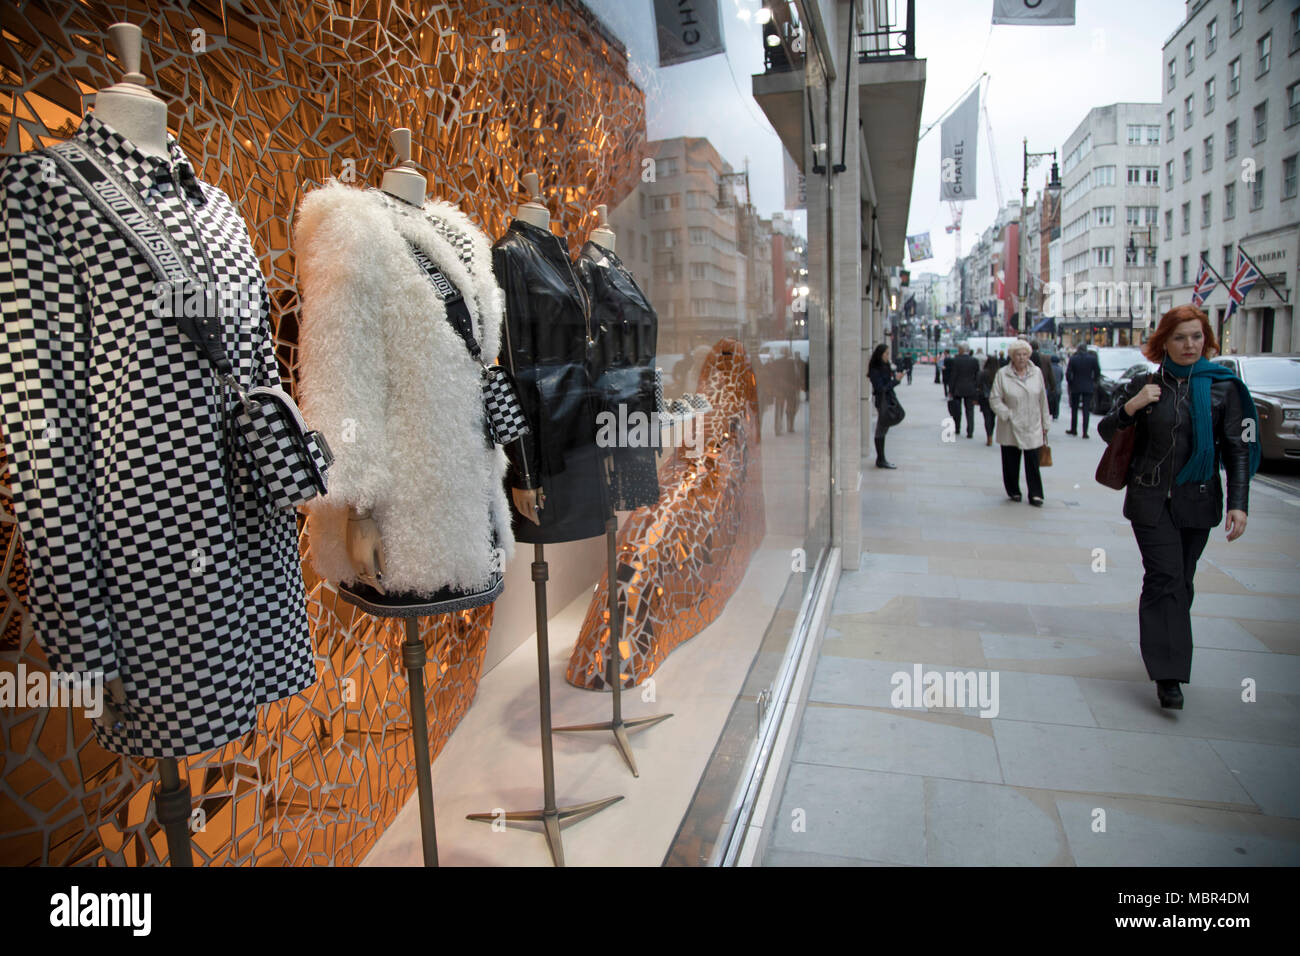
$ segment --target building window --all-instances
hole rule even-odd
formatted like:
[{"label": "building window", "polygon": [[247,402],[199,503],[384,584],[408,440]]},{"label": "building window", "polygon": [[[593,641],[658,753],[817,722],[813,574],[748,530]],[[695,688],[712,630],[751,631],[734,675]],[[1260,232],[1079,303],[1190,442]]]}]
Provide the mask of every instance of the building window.
[{"label": "building window", "polygon": [[1230,35],[1235,33],[1241,29],[1244,23],[1244,0],[1230,0],[1231,4],[1231,12]]},{"label": "building window", "polygon": [[1159,145],[1160,141],[1160,127],[1157,125],[1148,125],[1146,128],[1148,145]]},{"label": "building window", "polygon": [[1180,257],[1180,281],[1184,284],[1188,283],[1189,279],[1189,257],[1185,255]]},{"label": "building window", "polygon": [[1141,145],[1143,134],[1143,127],[1139,125],[1129,124],[1127,127],[1127,141],[1128,145]]},{"label": "building window", "polygon": [[662,230],[654,233],[654,243],[656,248],[661,249],[673,248],[678,244],[675,230]]},{"label": "building window", "polygon": [[1271,58],[1271,30],[1257,41],[1257,67],[1256,78],[1261,77],[1269,71]]},{"label": "building window", "polygon": [[1252,145],[1257,145],[1261,143],[1266,139],[1267,133],[1267,100],[1257,105],[1254,109],[1254,130],[1252,140]]},{"label": "building window", "polygon": [[1093,247],[1093,266],[1106,267],[1113,265],[1113,247]]},{"label": "building window", "polygon": [[1223,257],[1223,262],[1222,271],[1224,275],[1231,275],[1234,271],[1234,246],[1231,244],[1227,244],[1222,247]]},{"label": "building window", "polygon": [[1289,53],[1294,53],[1300,50],[1300,6],[1291,12],[1290,24],[1291,28],[1290,36]]},{"label": "building window", "polygon": [[1193,72],[1195,65],[1195,40],[1187,42],[1185,49],[1185,75],[1189,75]]},{"label": "building window", "polygon": [[1224,220],[1229,220],[1235,218],[1235,188],[1236,184],[1235,181],[1224,186],[1224,209],[1223,216]]},{"label": "building window", "polygon": [[1190,202],[1185,202],[1181,204],[1181,235],[1187,235],[1190,231]]},{"label": "building window", "polygon": [[1297,194],[1297,153],[1283,159],[1283,188],[1282,199],[1288,199],[1295,198]]},{"label": "building window", "polygon": [[1239,92],[1240,88],[1241,69],[1240,56],[1230,62],[1228,68],[1228,98],[1235,96]]},{"label": "building window", "polygon": [[708,245],[708,230],[702,227],[692,227],[689,231],[690,245]]},{"label": "building window", "polygon": [[676,176],[678,173],[677,157],[669,157],[656,160],[655,165],[655,175],[659,178]]},{"label": "building window", "polygon": [[1166,210],[1164,214],[1164,238],[1167,242],[1172,240],[1173,222],[1173,215],[1172,210]]},{"label": "building window", "polygon": [[1287,125],[1288,127],[1300,122],[1300,81],[1290,85],[1287,89]]},{"label": "building window", "polygon": [[1174,174],[1174,160],[1167,160],[1166,167],[1166,185],[1165,183],[1166,192],[1172,190],[1175,179]]},{"label": "building window", "polygon": [[1176,84],[1176,60],[1171,60],[1167,65],[1167,91],[1173,91]]},{"label": "building window", "polygon": [[1251,200],[1251,211],[1257,211],[1263,208],[1264,200],[1264,190],[1265,172],[1262,168],[1255,171],[1255,177],[1252,185]]},{"label": "building window", "polygon": [[1113,225],[1114,219],[1114,206],[1110,207],[1096,207],[1092,210],[1093,214],[1093,227],[1109,226]]},{"label": "building window", "polygon": [[1206,82],[1204,88],[1204,113],[1207,115],[1213,111],[1215,103],[1215,90],[1216,88],[1215,79],[1212,75]]},{"label": "building window", "polygon": [[1210,226],[1211,212],[1211,194],[1207,193],[1201,196],[1201,228],[1205,229]]},{"label": "building window", "polygon": [[1217,18],[1212,18],[1208,23],[1206,27],[1206,58],[1210,56],[1217,50]]},{"label": "building window", "polygon": [[1194,119],[1194,96],[1189,94],[1185,99],[1184,104],[1185,108],[1184,113],[1184,129],[1190,128]]},{"label": "building window", "polygon": [[1213,134],[1204,138],[1203,145],[1203,171],[1208,172],[1211,170],[1213,162]]},{"label": "building window", "polygon": [[1095,167],[1092,171],[1092,184],[1093,188],[1115,185],[1115,178],[1116,166],[1101,166]]},{"label": "building window", "polygon": [[1236,156],[1238,143],[1238,121],[1235,119],[1225,125],[1225,160],[1231,160]]},{"label": "building window", "polygon": [[1167,139],[1170,143],[1175,139],[1175,112],[1171,109],[1167,115]]},{"label": "building window", "polygon": [[1183,182],[1190,182],[1192,175],[1192,151],[1188,149],[1183,152]]},{"label": "building window", "polygon": [[691,279],[703,280],[706,276],[706,263],[691,263]]},{"label": "building window", "polygon": [[1171,283],[1171,260],[1165,259],[1163,265],[1163,286],[1168,287]]}]

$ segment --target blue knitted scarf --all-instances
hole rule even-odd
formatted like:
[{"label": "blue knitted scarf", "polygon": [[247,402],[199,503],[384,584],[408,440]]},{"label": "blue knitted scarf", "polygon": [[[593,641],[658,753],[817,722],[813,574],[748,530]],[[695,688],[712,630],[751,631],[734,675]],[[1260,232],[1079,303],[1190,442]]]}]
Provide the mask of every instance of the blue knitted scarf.
[{"label": "blue knitted scarf", "polygon": [[1173,362],[1166,356],[1163,365],[1164,370],[1178,378],[1190,378],[1191,412],[1194,442],[1192,455],[1176,477],[1177,484],[1210,481],[1214,472],[1214,442],[1211,403],[1211,386],[1214,381],[1229,379],[1236,383],[1243,407],[1243,428],[1248,420],[1254,423],[1254,440],[1249,442],[1251,477],[1258,469],[1262,457],[1258,431],[1260,426],[1255,404],[1245,384],[1226,366],[1211,362],[1202,356],[1194,365],[1184,366]]}]

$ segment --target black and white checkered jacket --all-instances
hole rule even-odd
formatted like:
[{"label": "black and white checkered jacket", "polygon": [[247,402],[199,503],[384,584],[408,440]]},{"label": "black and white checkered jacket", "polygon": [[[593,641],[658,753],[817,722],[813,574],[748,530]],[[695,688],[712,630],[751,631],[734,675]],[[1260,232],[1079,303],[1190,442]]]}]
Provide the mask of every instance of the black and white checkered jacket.
[{"label": "black and white checkered jacket", "polygon": [[[199,351],[154,309],[154,278],[143,258],[63,175],[38,151],[9,158],[0,169],[4,227],[0,259],[0,396],[14,505],[31,574],[29,600],[34,628],[55,670],[123,679],[131,721],[122,733],[100,732],[100,741],[111,751],[149,757],[176,757],[215,748],[255,728],[259,704],[297,693],[316,681],[293,514],[260,509],[251,490],[246,452],[228,415],[234,398]],[[199,275],[205,274],[205,253],[228,308],[222,332],[225,347],[244,386],[276,382],[264,279],[241,216],[221,190],[197,180],[190,164],[173,140],[170,161],[144,154],[91,114],[75,134],[141,192]]]}]

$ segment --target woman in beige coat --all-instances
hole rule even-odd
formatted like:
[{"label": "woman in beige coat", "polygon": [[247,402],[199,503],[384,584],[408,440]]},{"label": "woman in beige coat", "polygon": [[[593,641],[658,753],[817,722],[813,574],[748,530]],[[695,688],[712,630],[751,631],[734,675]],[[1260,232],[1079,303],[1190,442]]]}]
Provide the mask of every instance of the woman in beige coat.
[{"label": "woman in beige coat", "polygon": [[1021,340],[1012,343],[1008,349],[1010,360],[995,376],[988,403],[997,417],[996,438],[1001,447],[1004,487],[1011,501],[1022,501],[1019,483],[1020,461],[1023,453],[1030,505],[1040,508],[1044,499],[1039,463],[1039,450],[1046,442],[1050,419],[1047,391],[1041,371],[1030,360],[1031,348],[1028,342]]}]

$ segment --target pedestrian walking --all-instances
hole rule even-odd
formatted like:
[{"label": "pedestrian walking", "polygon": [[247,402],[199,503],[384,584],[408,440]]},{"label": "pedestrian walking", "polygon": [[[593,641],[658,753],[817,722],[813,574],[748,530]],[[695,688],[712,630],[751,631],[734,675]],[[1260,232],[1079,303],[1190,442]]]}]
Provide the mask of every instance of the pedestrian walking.
[{"label": "pedestrian walking", "polygon": [[1088,425],[1093,394],[1099,383],[1100,377],[1100,369],[1098,357],[1088,350],[1086,343],[1080,343],[1069,361],[1066,376],[1070,399],[1071,421],[1070,429],[1065,433],[1076,437],[1080,407],[1082,407],[1083,429],[1083,438],[1088,438]]},{"label": "pedestrian walking", "polygon": [[979,364],[970,353],[969,345],[963,344],[959,346],[958,355],[953,361],[950,386],[951,396],[948,402],[949,411],[955,422],[955,432],[960,435],[962,424],[962,411],[964,405],[966,421],[966,438],[973,438],[974,422],[974,405],[978,394],[980,369]]},{"label": "pedestrian walking", "polygon": [[912,383],[914,362],[914,355],[910,353],[905,355],[903,361],[907,379],[907,383],[910,387]]},{"label": "pedestrian walking", "polygon": [[777,436],[783,434],[783,422],[787,423],[787,429],[793,433],[793,423],[795,415],[798,390],[796,365],[788,350],[782,348],[770,362],[770,378],[775,401],[774,428]]},{"label": "pedestrian walking", "polygon": [[942,365],[942,382],[944,389],[945,398],[951,398],[951,375],[954,358],[950,355],[950,350],[945,350]]},{"label": "pedestrian walking", "polygon": [[[1057,379],[1052,369],[1051,363],[1045,352],[1043,352],[1037,340],[1031,340],[1031,358],[1042,374],[1048,390],[1048,404],[1052,419],[1055,420],[1059,411],[1059,395]],[[1056,401],[1056,406],[1053,405],[1054,397]],[[1055,407],[1057,411],[1051,411]]]},{"label": "pedestrian walking", "polygon": [[1049,406],[1053,422],[1059,419],[1064,373],[1064,367],[1059,354],[1054,353],[1050,358],[1054,388],[1049,394]]},{"label": "pedestrian walking", "polygon": [[1245,440],[1243,422],[1258,422],[1255,406],[1245,385],[1229,369],[1207,360],[1219,347],[1205,312],[1186,304],[1167,311],[1142,351],[1151,361],[1162,363],[1157,371],[1137,375],[1117,393],[1111,408],[1098,427],[1102,438],[1109,443],[1124,429],[1135,428],[1123,513],[1130,520],[1145,568],[1138,610],[1141,654],[1161,707],[1182,710],[1184,700],[1180,685],[1189,682],[1193,644],[1190,613],[1196,565],[1211,531],[1223,518],[1224,492],[1219,473],[1221,460],[1227,475],[1227,541],[1237,540],[1246,530],[1250,480],[1260,464],[1260,442]]},{"label": "pedestrian walking", "polygon": [[991,355],[986,358],[979,379],[979,400],[986,433],[986,446],[992,446],[996,416],[989,401],[994,380],[1000,367],[997,358]]},{"label": "pedestrian walking", "polygon": [[880,468],[893,469],[897,467],[885,458],[885,442],[886,434],[891,425],[886,422],[885,407],[887,399],[903,376],[902,372],[892,373],[889,357],[889,347],[882,343],[874,349],[868,365],[868,376],[872,384],[875,406],[877,411],[874,438],[877,455],[876,467]]},{"label": "pedestrian walking", "polygon": [[997,418],[996,437],[1001,449],[1004,488],[1011,501],[1022,501],[1019,478],[1021,457],[1023,460],[1030,505],[1041,507],[1044,497],[1038,456],[1049,431],[1050,415],[1047,400],[1047,390],[1041,370],[1031,361],[1031,346],[1024,340],[1011,343],[1008,348],[1009,364],[999,370],[994,379],[989,402]]}]

